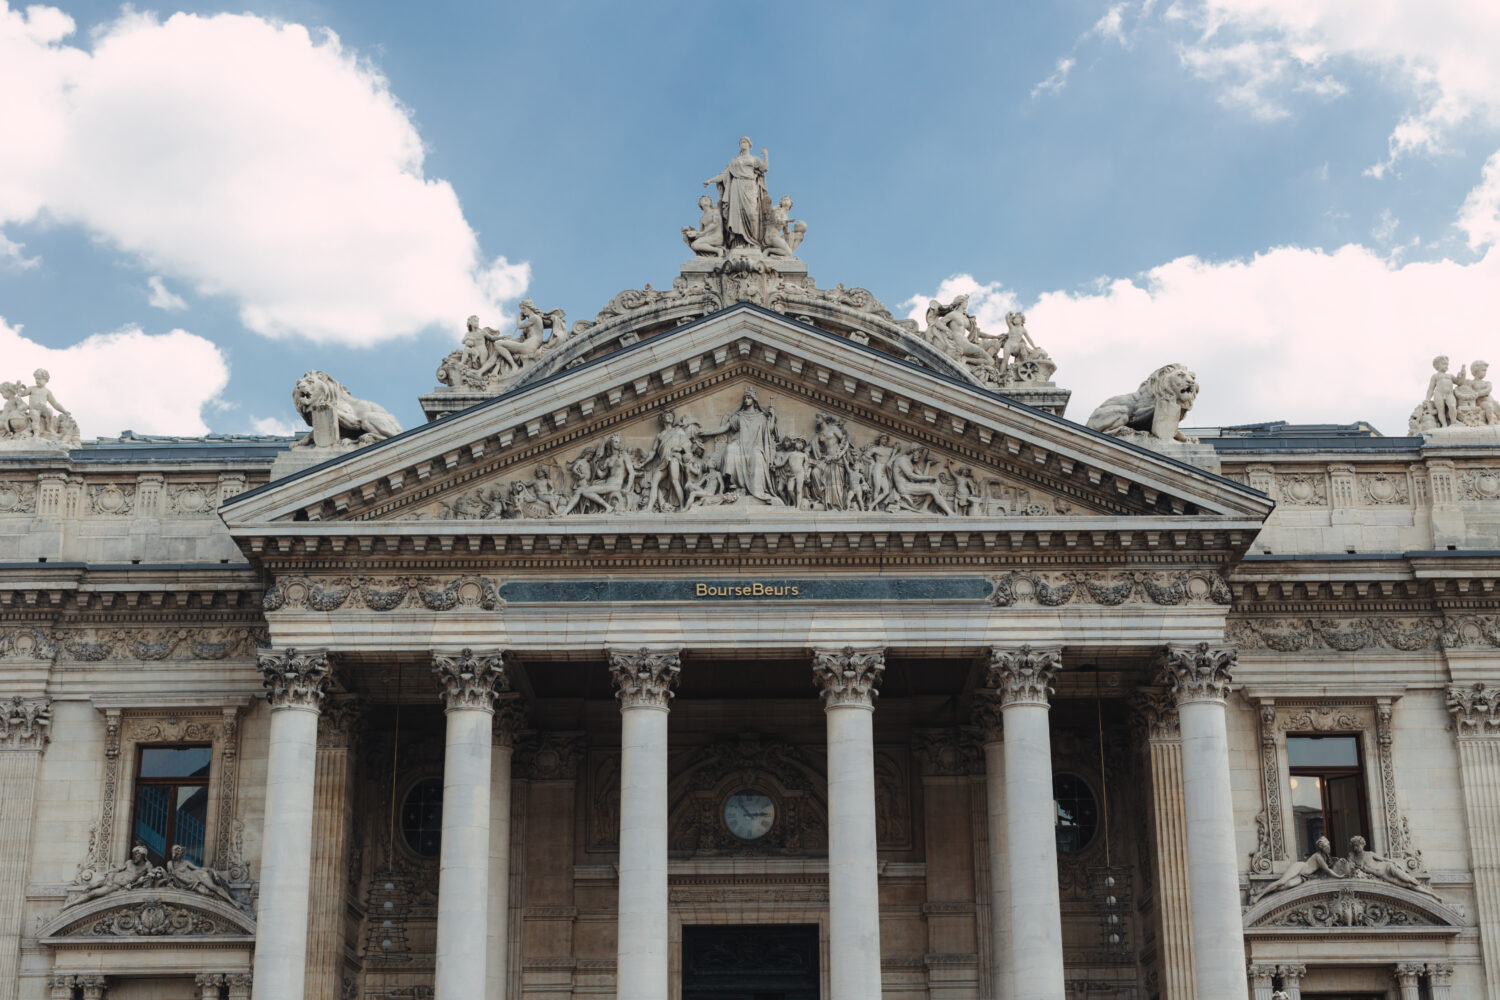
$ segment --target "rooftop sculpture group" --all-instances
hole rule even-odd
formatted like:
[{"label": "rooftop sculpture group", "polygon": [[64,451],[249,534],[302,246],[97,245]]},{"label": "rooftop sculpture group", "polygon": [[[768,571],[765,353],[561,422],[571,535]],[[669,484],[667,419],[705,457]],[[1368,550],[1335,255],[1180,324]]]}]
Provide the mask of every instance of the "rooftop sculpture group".
[{"label": "rooftop sculpture group", "polygon": [[1022,312],[1006,312],[1006,333],[992,336],[981,331],[976,317],[967,311],[968,295],[960,295],[947,305],[931,299],[925,317],[926,326],[918,334],[940,351],[963,364],[984,382],[999,388],[1011,387],[1019,383],[1048,382],[1057,368],[1048,353],[1035,344],[1025,326],[1026,318]]},{"label": "rooftop sculpture group", "polygon": [[985,513],[984,491],[970,466],[936,465],[924,446],[881,435],[859,444],[840,417],[823,411],[815,415],[810,435],[785,434],[773,406],[762,403],[754,389],[745,389],[740,405],[706,428],[691,418],[668,410],[660,415],[660,429],[648,450],[626,448],[618,433],[598,444],[586,446],[561,470],[547,464],[535,466],[531,478],[481,486],[442,506],[442,518],[546,518],[588,513],[665,512],[734,504],[779,506],[807,510],[928,512],[951,516]]},{"label": "rooftop sculpture group", "polygon": [[1425,397],[1414,409],[1409,419],[1408,432],[1411,437],[1425,436],[1451,428],[1462,434],[1465,428],[1481,428],[1500,425],[1500,404],[1492,398],[1492,383],[1487,379],[1488,363],[1477,359],[1467,366],[1461,366],[1457,374],[1449,373],[1450,362],[1447,356],[1441,355],[1433,359],[1434,374],[1430,376]]},{"label": "rooftop sculpture group", "polygon": [[33,374],[34,384],[28,387],[23,380],[12,382],[0,382],[0,396],[3,400],[3,407],[0,411],[0,449],[59,449],[80,446],[79,428],[68,410],[63,407],[48,387],[50,376],[46,370],[38,368]]}]

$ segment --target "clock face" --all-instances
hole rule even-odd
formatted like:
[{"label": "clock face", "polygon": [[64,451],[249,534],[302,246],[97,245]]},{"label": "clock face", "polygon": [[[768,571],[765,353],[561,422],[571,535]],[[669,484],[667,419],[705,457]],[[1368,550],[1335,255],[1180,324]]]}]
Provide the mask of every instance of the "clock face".
[{"label": "clock face", "polygon": [[731,833],[742,840],[751,841],[761,838],[771,829],[775,819],[775,804],[767,795],[751,790],[743,790],[729,797],[725,802],[724,811],[725,825]]}]

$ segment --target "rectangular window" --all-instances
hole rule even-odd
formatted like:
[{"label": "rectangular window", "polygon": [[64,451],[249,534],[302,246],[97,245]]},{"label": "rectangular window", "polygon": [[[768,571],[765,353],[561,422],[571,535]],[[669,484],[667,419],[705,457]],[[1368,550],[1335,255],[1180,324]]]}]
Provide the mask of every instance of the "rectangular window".
[{"label": "rectangular window", "polygon": [[1349,839],[1357,835],[1370,839],[1359,737],[1354,735],[1335,736],[1287,736],[1291,797],[1296,833],[1298,858],[1305,858],[1314,852],[1318,837],[1327,837],[1336,856],[1347,852]]},{"label": "rectangular window", "polygon": [[134,842],[145,846],[154,864],[164,865],[174,845],[182,846],[187,859],[202,866],[205,842],[212,747],[205,745],[173,746],[143,745],[138,748],[136,788],[133,830]]}]

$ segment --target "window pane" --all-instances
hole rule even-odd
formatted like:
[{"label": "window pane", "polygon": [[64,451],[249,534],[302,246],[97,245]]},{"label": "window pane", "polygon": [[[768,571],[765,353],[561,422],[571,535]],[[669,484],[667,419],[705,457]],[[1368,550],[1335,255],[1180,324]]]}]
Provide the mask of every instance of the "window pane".
[{"label": "window pane", "polygon": [[1357,736],[1336,736],[1332,737],[1288,737],[1287,742],[1290,766],[1295,767],[1355,767],[1359,765]]},{"label": "window pane", "polygon": [[1368,842],[1369,835],[1363,826],[1360,789],[1361,778],[1357,774],[1326,778],[1331,826],[1334,835],[1337,839],[1335,850],[1340,853],[1347,850],[1349,839],[1357,835],[1365,837]]},{"label": "window pane", "polygon": [[170,798],[172,789],[159,786],[143,786],[138,788],[135,815],[134,841],[144,845],[159,864],[166,857]]},{"label": "window pane", "polygon": [[1315,776],[1297,775],[1290,778],[1291,799],[1296,837],[1298,858],[1305,858],[1314,851],[1317,838],[1325,834],[1321,779]]},{"label": "window pane", "polygon": [[210,746],[183,748],[146,747],[141,750],[141,778],[153,778],[208,777],[212,752]]},{"label": "window pane", "polygon": [[402,807],[400,820],[403,837],[412,851],[423,857],[438,857],[440,853],[443,787],[441,779],[429,778],[417,782],[408,793]]},{"label": "window pane", "polygon": [[1055,828],[1057,851],[1062,854],[1075,853],[1085,848],[1093,840],[1099,821],[1097,803],[1090,788],[1082,779],[1070,774],[1058,774],[1054,776]]},{"label": "window pane", "polygon": [[195,864],[202,865],[206,826],[208,791],[207,786],[183,786],[176,789],[177,797],[177,808],[173,840],[183,847],[185,856]]}]

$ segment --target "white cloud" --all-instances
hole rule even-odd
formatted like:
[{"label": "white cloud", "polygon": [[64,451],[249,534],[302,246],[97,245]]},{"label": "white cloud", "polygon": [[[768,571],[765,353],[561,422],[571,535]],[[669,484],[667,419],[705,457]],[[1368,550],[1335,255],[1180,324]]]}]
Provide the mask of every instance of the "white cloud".
[{"label": "white cloud", "polygon": [[188,308],[187,302],[179,295],[167,289],[161,277],[153,274],[148,280],[149,297],[148,302],[153,307],[168,311],[182,311]]},{"label": "white cloud", "polygon": [[0,267],[12,268],[22,270],[33,268],[40,263],[40,258],[34,257],[29,258],[24,255],[25,245],[11,240],[0,232]]},{"label": "white cloud", "polygon": [[411,116],[376,69],[344,48],[336,36],[246,15],[174,15],[166,20],[129,10],[92,37],[87,47],[67,44],[75,25],[61,10],[38,6],[16,11],[0,0],[0,93],[6,94],[6,115],[0,131],[0,224],[49,219],[76,224],[126,250],[152,271],[237,302],[244,325],[270,337],[301,335],[317,341],[369,345],[438,325],[456,328],[471,311],[497,319],[504,301],[519,294],[529,278],[527,265],[485,259],[450,184],[423,176],[424,147]]},{"label": "white cloud", "polygon": [[1200,77],[1220,85],[1224,103],[1242,106],[1263,118],[1275,117],[1289,91],[1302,90],[1328,97],[1340,96],[1347,88],[1323,68],[1332,61],[1346,59],[1377,70],[1410,94],[1413,107],[1390,132],[1388,157],[1369,171],[1379,177],[1402,156],[1439,150],[1449,130],[1471,118],[1500,125],[1500,45],[1500,4],[1483,0],[1364,0],[1198,0],[1174,4],[1168,20],[1191,26],[1198,34],[1181,49],[1184,63]]},{"label": "white cloud", "polygon": [[1118,2],[1111,5],[1093,26],[1090,33],[1112,39],[1123,45],[1127,43],[1123,28],[1123,21],[1125,12],[1131,5],[1127,2]]},{"label": "white cloud", "polygon": [[288,436],[306,433],[306,426],[287,419],[276,417],[252,417],[251,422],[252,432],[261,435]]},{"label": "white cloud", "polygon": [[1500,151],[1489,157],[1483,168],[1480,183],[1471,190],[1460,210],[1456,225],[1466,233],[1469,247],[1473,249],[1500,243]]},{"label": "white cloud", "polygon": [[1400,223],[1388,207],[1382,210],[1377,224],[1371,231],[1372,238],[1379,244],[1389,244],[1394,238]]},{"label": "white cloud", "polygon": [[1063,57],[1058,60],[1053,73],[1033,87],[1030,94],[1031,98],[1035,99],[1043,95],[1055,95],[1064,88],[1071,70],[1077,62],[1071,57]]},{"label": "white cloud", "polygon": [[133,326],[89,337],[66,349],[50,349],[25,337],[20,326],[11,326],[0,316],[0,353],[11,370],[0,374],[9,379],[29,377],[36,368],[46,368],[52,377],[50,388],[75,417],[85,439],[118,434],[123,428],[142,433],[198,435],[209,431],[202,412],[227,385],[229,370],[223,355],[210,341],[180,329],[152,336]]}]

